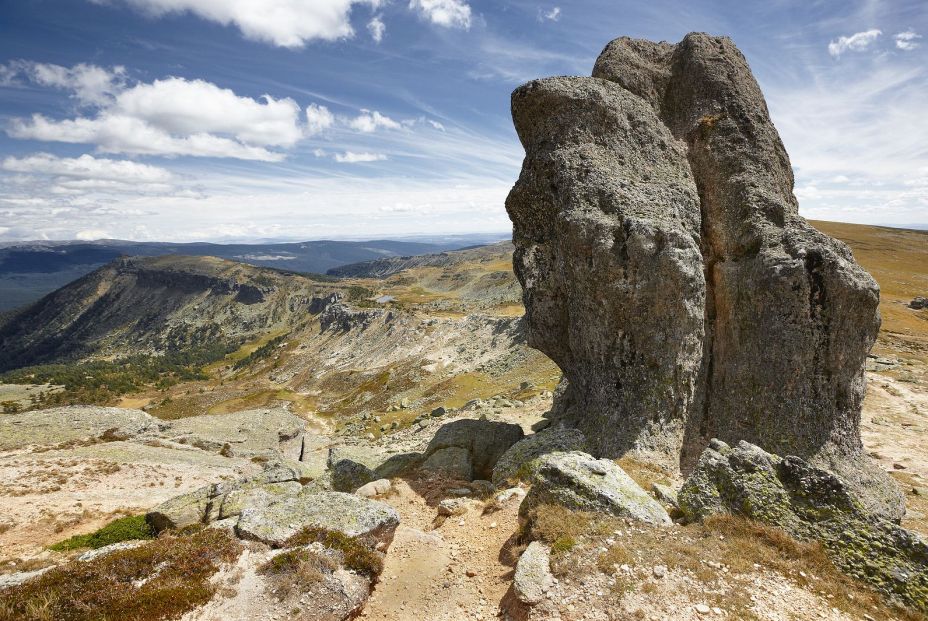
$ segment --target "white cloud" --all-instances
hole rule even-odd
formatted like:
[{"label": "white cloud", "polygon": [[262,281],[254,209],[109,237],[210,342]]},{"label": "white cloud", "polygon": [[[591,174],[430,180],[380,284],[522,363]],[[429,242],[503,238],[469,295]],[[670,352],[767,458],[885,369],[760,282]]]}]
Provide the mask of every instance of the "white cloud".
[{"label": "white cloud", "polygon": [[916,49],[920,44],[915,40],[923,37],[910,30],[895,34],[894,37],[895,43],[897,48],[906,51],[910,51]]},{"label": "white cloud", "polygon": [[124,86],[127,72],[123,66],[117,66],[109,69],[93,65],[82,63],[69,67],[51,64],[19,60],[0,65],[0,83],[10,83],[21,77],[38,85],[71,91],[74,98],[84,105],[102,105]]},{"label": "white cloud", "polygon": [[91,241],[110,238],[110,235],[105,230],[99,229],[87,229],[79,231],[74,235],[74,239],[84,241]]},{"label": "white cloud", "polygon": [[437,121],[428,118],[427,122],[435,129],[440,131],[445,132],[446,130],[445,126],[441,123]]},{"label": "white cloud", "polygon": [[[163,183],[172,180],[172,174],[164,168],[130,161],[98,158],[86,154],[76,158],[62,158],[49,154],[40,153],[25,157],[7,157],[0,165],[3,170],[12,172],[60,176],[73,178],[79,181],[115,181],[125,183]],[[86,183],[71,183],[72,187],[88,187]]]},{"label": "white cloud", "polygon": [[[128,4],[151,15],[160,16],[171,13],[189,12],[201,18],[227,26],[235,25],[246,38],[288,48],[300,48],[310,41],[318,39],[331,41],[353,36],[354,32],[350,22],[351,11],[356,4],[378,8],[382,0],[123,0]],[[107,0],[90,0],[101,4]]]},{"label": "white cloud", "polygon": [[139,84],[121,91],[99,110],[97,116],[56,121],[35,113],[30,120],[13,119],[6,132],[14,138],[97,145],[101,152],[174,156],[180,155],[220,157],[279,162],[285,155],[266,147],[291,147],[304,136],[299,121],[300,109],[296,102],[288,98],[277,100],[265,94],[261,101],[237,95],[232,91],[201,80],[189,80],[173,77],[147,84]]},{"label": "white cloud", "polygon": [[373,17],[367,26],[367,28],[373,40],[377,43],[381,42],[385,33],[386,27],[380,16],[378,15]]},{"label": "white cloud", "polygon": [[561,14],[561,8],[556,6],[547,11],[540,10],[540,17],[545,20],[552,21],[559,21]]},{"label": "white cloud", "polygon": [[830,42],[828,46],[828,51],[830,55],[837,58],[846,51],[852,51],[859,52],[867,49],[882,35],[882,31],[878,29],[872,29],[847,36],[842,36],[837,39]]},{"label": "white cloud", "polygon": [[331,127],[335,121],[334,115],[329,111],[327,107],[315,104],[311,104],[306,109],[307,134],[311,136],[319,133]]},{"label": "white cloud", "polygon": [[340,163],[362,163],[380,161],[388,159],[386,155],[366,152],[359,152],[345,151],[347,152],[335,154],[334,159]]},{"label": "white cloud", "polygon": [[374,132],[378,129],[398,129],[402,126],[398,122],[376,111],[364,110],[355,118],[348,121],[347,123],[350,128],[363,133],[370,133]]},{"label": "white cloud", "polygon": [[468,29],[471,24],[471,8],[465,0],[410,0],[409,8],[416,11],[434,24],[449,28],[454,27]]}]

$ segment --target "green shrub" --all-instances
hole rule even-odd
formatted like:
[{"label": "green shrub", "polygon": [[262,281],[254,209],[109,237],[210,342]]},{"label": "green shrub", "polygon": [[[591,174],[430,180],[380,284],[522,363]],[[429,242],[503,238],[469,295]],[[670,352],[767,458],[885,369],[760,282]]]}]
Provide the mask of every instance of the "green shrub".
[{"label": "green shrub", "polygon": [[53,551],[65,551],[83,548],[97,549],[116,543],[133,540],[145,540],[154,538],[154,533],[142,514],[118,519],[106,525],[93,533],[82,535],[77,535],[48,547]]}]

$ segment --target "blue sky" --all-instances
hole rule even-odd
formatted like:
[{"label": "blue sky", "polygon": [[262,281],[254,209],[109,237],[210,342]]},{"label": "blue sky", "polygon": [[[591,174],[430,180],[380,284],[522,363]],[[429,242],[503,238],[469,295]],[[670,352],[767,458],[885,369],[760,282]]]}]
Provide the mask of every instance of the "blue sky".
[{"label": "blue sky", "polygon": [[509,92],[528,79],[559,74],[589,75],[596,56],[610,39],[623,35],[676,42],[691,30],[730,35],[746,55],[765,92],[773,118],[793,159],[802,214],[811,218],[903,226],[928,224],[928,3],[918,0],[711,2],[621,1],[377,0],[0,0],[0,240],[121,238],[142,240],[213,241],[363,237],[508,231],[503,199],[519,172],[522,153],[509,119]]}]

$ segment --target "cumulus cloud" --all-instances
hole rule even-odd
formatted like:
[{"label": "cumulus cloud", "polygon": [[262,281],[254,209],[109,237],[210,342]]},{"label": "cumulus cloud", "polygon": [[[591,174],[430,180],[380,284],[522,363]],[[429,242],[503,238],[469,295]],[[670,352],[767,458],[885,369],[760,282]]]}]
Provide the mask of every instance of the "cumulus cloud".
[{"label": "cumulus cloud", "polygon": [[367,28],[373,40],[377,43],[381,42],[385,33],[386,27],[380,16],[378,15],[371,19],[367,26]]},{"label": "cumulus cloud", "polygon": [[130,161],[99,158],[86,154],[76,158],[61,158],[44,152],[20,158],[7,156],[0,164],[0,168],[6,171],[21,173],[49,175],[73,178],[79,181],[72,183],[73,187],[89,187],[84,181],[115,181],[127,183],[163,183],[172,180],[172,174],[166,169],[150,165]]},{"label": "cumulus cloud", "polygon": [[315,135],[331,127],[335,122],[335,117],[326,106],[312,104],[306,108],[307,135]]},{"label": "cumulus cloud", "polygon": [[71,91],[71,95],[83,105],[100,105],[105,103],[117,92],[123,88],[126,78],[126,69],[121,66],[106,68],[82,63],[69,67],[53,64],[16,60],[0,66],[0,83],[12,83],[21,79],[38,85]]},{"label": "cumulus cloud", "polygon": [[[122,0],[127,4],[150,15],[160,16],[172,13],[188,12],[206,20],[224,25],[237,27],[246,38],[288,48],[298,48],[315,39],[331,41],[353,36],[354,32],[350,22],[351,11],[355,5],[365,5],[375,8],[380,6],[382,0]],[[106,0],[90,0],[99,4]]]},{"label": "cumulus cloud", "polygon": [[373,111],[362,109],[361,114],[353,119],[350,119],[347,124],[350,128],[363,133],[371,133],[381,129],[398,129],[402,126],[398,122],[384,115],[377,111]]},{"label": "cumulus cloud", "polygon": [[830,42],[828,46],[828,51],[830,55],[836,58],[841,56],[844,52],[849,51],[859,52],[867,49],[882,35],[882,31],[878,29],[871,29],[866,31],[855,33],[849,36],[841,36],[837,39]]},{"label": "cumulus cloud", "polygon": [[901,32],[894,35],[895,44],[897,48],[906,51],[910,51],[916,49],[920,44],[915,40],[922,38],[922,37],[913,31],[909,30],[907,31]]},{"label": "cumulus cloud", "polygon": [[433,23],[444,27],[469,29],[471,22],[471,8],[465,0],[410,0],[409,8],[417,12],[423,17]]},{"label": "cumulus cloud", "polygon": [[382,154],[365,152],[359,152],[345,151],[347,152],[335,154],[334,159],[340,163],[362,163],[380,161],[388,159],[386,155]]},{"label": "cumulus cloud", "polygon": [[291,98],[275,99],[267,95],[258,100],[237,95],[232,91],[202,80],[168,78],[147,84],[139,84],[121,91],[100,107],[95,117],[82,117],[57,121],[36,113],[29,119],[13,119],[6,132],[14,138],[96,145],[101,152],[174,156],[180,155],[222,157],[279,162],[285,155],[267,147],[291,147],[304,136],[299,122],[300,108]]}]

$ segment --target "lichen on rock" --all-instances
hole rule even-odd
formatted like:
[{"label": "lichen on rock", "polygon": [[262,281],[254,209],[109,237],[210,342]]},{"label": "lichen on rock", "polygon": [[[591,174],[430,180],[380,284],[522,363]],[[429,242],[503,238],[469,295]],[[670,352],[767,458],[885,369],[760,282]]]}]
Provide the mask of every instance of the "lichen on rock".
[{"label": "lichen on rock", "polygon": [[846,573],[868,583],[881,592],[921,611],[928,611],[928,545],[915,534],[869,512],[842,479],[795,456],[778,457],[744,441],[733,447],[714,439],[701,457],[695,470],[685,483],[679,495],[679,506],[688,519],[697,520],[718,513],[730,513],[779,527],[798,539],[819,541],[837,567]]},{"label": "lichen on rock", "polygon": [[522,171],[505,204],[514,226],[514,269],[523,289],[529,343],[549,355],[562,368],[566,381],[556,400],[553,419],[583,432],[594,455],[615,458],[631,453],[690,471],[711,438],[754,443],[776,453],[797,455],[840,474],[870,510],[895,520],[904,515],[902,497],[889,478],[864,456],[858,428],[864,387],[864,362],[879,329],[879,288],[842,243],[815,230],[799,215],[790,160],[768,113],[762,93],[744,57],[730,39],[692,32],[676,45],[624,38],[611,42],[598,59],[592,77],[559,77],[532,81],[512,93],[513,121],[526,153]]}]

